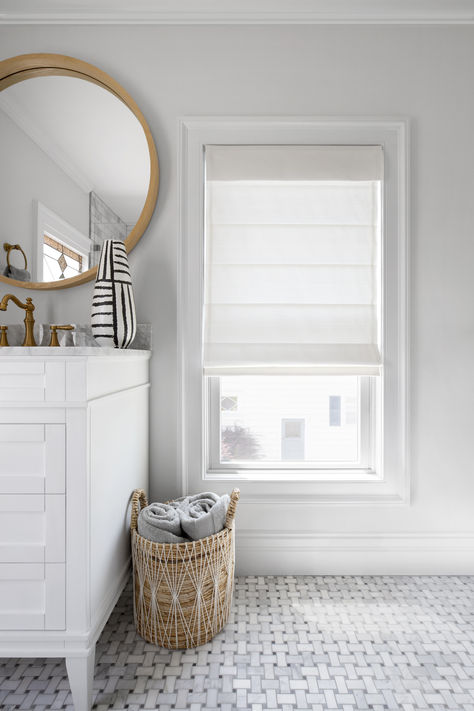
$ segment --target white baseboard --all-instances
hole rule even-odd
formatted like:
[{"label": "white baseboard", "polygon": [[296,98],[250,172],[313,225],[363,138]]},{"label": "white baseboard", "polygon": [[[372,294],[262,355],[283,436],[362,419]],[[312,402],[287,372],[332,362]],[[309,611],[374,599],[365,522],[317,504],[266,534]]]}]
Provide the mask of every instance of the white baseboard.
[{"label": "white baseboard", "polygon": [[280,533],[265,531],[255,532],[247,530],[237,531],[236,546],[236,575],[474,575],[474,533],[398,533],[390,534],[372,533],[368,534],[354,533],[316,534],[300,532]]}]

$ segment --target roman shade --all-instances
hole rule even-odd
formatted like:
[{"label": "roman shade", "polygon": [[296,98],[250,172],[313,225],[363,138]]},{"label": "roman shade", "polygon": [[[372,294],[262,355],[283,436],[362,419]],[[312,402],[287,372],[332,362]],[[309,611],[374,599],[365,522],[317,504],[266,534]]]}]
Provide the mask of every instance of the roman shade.
[{"label": "roman shade", "polygon": [[381,196],[383,173],[383,152],[381,146],[206,146],[206,222],[203,363],[206,374],[326,373],[378,374],[381,364],[379,347]]}]

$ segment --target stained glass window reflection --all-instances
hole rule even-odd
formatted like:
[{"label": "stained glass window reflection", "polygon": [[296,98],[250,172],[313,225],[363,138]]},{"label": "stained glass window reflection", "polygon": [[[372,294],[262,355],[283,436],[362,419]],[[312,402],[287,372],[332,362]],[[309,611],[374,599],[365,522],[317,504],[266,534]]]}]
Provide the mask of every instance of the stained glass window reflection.
[{"label": "stained glass window reflection", "polygon": [[88,257],[85,255],[47,234],[44,234],[43,247],[43,281],[55,281],[70,278],[80,274],[88,269]]}]

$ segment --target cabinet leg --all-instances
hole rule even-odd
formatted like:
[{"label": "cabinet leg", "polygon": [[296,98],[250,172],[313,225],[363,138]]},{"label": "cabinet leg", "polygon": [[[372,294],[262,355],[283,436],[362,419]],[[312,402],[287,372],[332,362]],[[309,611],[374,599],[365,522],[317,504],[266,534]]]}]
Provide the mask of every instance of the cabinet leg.
[{"label": "cabinet leg", "polygon": [[92,693],[94,673],[95,653],[95,646],[83,654],[85,656],[66,657],[66,665],[72,696],[75,711],[90,711],[92,703]]}]

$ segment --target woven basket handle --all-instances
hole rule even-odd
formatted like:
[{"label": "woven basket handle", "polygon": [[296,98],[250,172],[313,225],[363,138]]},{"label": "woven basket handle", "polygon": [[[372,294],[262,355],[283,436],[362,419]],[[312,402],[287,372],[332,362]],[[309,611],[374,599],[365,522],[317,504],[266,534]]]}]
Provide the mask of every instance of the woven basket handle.
[{"label": "woven basket handle", "polygon": [[135,489],[132,495],[131,525],[131,531],[137,530],[137,526],[138,518],[140,512],[142,508],[148,505],[147,498],[144,489]]},{"label": "woven basket handle", "polygon": [[240,491],[238,488],[234,488],[231,494],[230,498],[230,502],[227,511],[225,527],[229,529],[232,528],[233,521],[235,517],[236,509],[240,496]]}]

